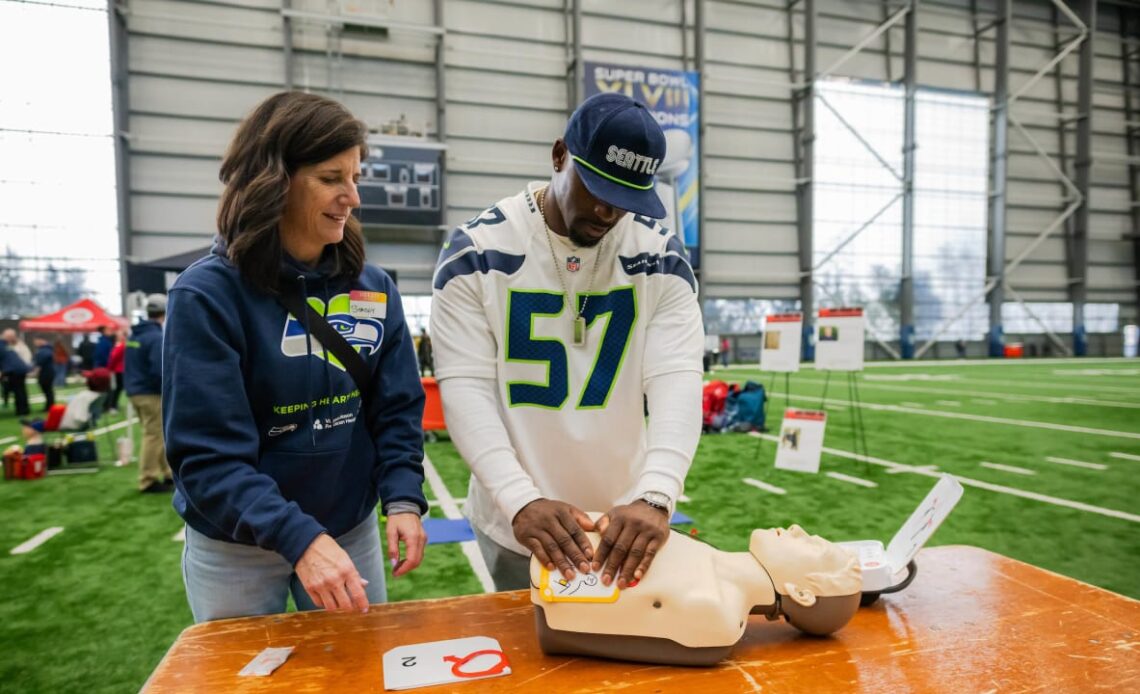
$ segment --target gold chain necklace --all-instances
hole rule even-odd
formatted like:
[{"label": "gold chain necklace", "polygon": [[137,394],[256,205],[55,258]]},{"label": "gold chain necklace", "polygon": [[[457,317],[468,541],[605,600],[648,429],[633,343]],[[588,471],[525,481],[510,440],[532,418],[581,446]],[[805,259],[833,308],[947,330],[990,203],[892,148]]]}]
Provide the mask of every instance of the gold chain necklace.
[{"label": "gold chain necklace", "polygon": [[[577,310],[573,321],[572,344],[576,346],[584,346],[586,342],[586,322],[584,315],[601,260],[605,240],[604,236],[598,245],[589,282],[581,306]],[[553,263],[567,302],[571,302],[571,297],[555,252],[551,235],[555,233],[550,227],[545,216],[543,205],[548,186],[536,191],[535,198],[539,212],[544,224],[544,230]]]}]

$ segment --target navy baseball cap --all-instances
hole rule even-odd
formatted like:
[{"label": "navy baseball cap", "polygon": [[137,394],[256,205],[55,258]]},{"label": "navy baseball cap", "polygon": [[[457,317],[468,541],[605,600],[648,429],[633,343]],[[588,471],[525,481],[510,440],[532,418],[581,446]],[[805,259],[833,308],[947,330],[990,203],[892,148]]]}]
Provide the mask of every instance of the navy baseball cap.
[{"label": "navy baseball cap", "polygon": [[655,174],[666,153],[666,143],[663,131],[645,106],[626,96],[616,93],[601,93],[586,99],[571,115],[563,139],[576,165],[576,172],[588,191],[598,199],[616,208],[658,219],[666,217],[665,209],[655,190]]}]

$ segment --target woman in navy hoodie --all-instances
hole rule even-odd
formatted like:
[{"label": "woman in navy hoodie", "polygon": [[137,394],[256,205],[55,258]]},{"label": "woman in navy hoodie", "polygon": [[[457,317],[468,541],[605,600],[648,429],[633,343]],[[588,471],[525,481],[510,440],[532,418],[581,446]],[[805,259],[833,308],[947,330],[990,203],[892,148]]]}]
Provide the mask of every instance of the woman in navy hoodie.
[{"label": "woman in navy hoodie", "polygon": [[[419,566],[426,540],[420,519],[427,506],[423,492],[422,410],[425,403],[414,350],[394,281],[378,267],[365,265],[363,235],[351,211],[360,204],[356,186],[368,129],[337,102],[314,95],[286,91],[264,101],[240,125],[222,163],[217,237],[212,253],[187,269],[171,289],[163,351],[163,412],[167,452],[177,486],[173,504],[187,526],[182,572],[195,621],[283,612],[290,592],[299,609],[361,610],[385,600],[384,557],[375,511],[378,502],[387,516],[386,550],[397,577]],[[367,401],[340,361],[307,332],[306,316],[297,321],[276,299],[283,291],[298,292],[362,355],[374,381]]]}]

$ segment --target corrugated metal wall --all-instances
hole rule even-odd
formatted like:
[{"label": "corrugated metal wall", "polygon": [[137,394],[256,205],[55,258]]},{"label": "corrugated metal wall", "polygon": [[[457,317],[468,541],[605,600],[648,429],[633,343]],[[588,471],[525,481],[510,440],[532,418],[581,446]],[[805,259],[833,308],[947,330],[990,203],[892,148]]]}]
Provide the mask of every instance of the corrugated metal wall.
[{"label": "corrugated metal wall", "polygon": [[[271,0],[129,0],[130,256],[143,261],[204,246],[213,232],[219,158],[240,117],[262,98],[282,88],[285,80],[281,3]],[[789,13],[782,1],[706,0],[705,146],[706,150],[704,287],[707,296],[793,299],[798,297],[790,61],[803,70],[802,1]],[[563,0],[444,0],[448,224],[457,223],[548,172],[549,146],[562,130],[567,112],[568,16]],[[319,21],[293,19],[294,85],[336,97],[373,126],[401,116],[435,134],[436,112],[435,36],[392,29],[387,35],[331,32]],[[1121,302],[1124,316],[1136,315],[1132,254],[1127,163],[1119,155],[1125,151],[1121,48],[1113,6],[1102,5],[1096,52],[1092,150],[1117,156],[1093,161],[1089,255],[1089,302]],[[692,67],[694,4],[671,0],[582,0],[583,58],[673,69]],[[991,2],[980,0],[973,16],[967,0],[923,1],[918,46],[918,84],[957,90],[992,89],[993,32],[982,32],[975,63],[974,31],[990,22]],[[1010,131],[1007,259],[1016,256],[1063,208],[1060,185],[1028,143]],[[1061,140],[1056,113],[1076,111],[1076,53],[1062,61],[1060,87],[1051,72],[1021,99],[1013,110],[1046,151],[1059,159]],[[1014,3],[1010,87],[1014,91],[1055,54],[1058,42],[1051,3],[1022,1]],[[851,0],[819,1],[818,67],[829,66],[899,6]],[[407,230],[371,234],[370,259],[398,270],[404,293],[426,293],[441,230]],[[1067,297],[1064,230],[1042,244],[1008,279],[1026,300],[1064,301]],[[436,21],[428,0],[294,0],[293,10],[323,14],[350,11],[428,27]],[[838,75],[876,80],[901,79],[903,33],[900,23],[845,64]],[[1065,149],[1071,171],[1075,129],[1069,125]]]}]

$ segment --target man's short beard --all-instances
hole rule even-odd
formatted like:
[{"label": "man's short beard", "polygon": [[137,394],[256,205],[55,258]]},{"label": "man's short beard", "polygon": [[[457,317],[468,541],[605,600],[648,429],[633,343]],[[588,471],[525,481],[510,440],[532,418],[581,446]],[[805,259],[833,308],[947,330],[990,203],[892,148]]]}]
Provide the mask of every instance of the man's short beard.
[{"label": "man's short beard", "polygon": [[568,238],[574,246],[579,247],[591,248],[597,245],[605,237],[592,238],[579,233],[575,228],[571,227],[568,230]]}]

